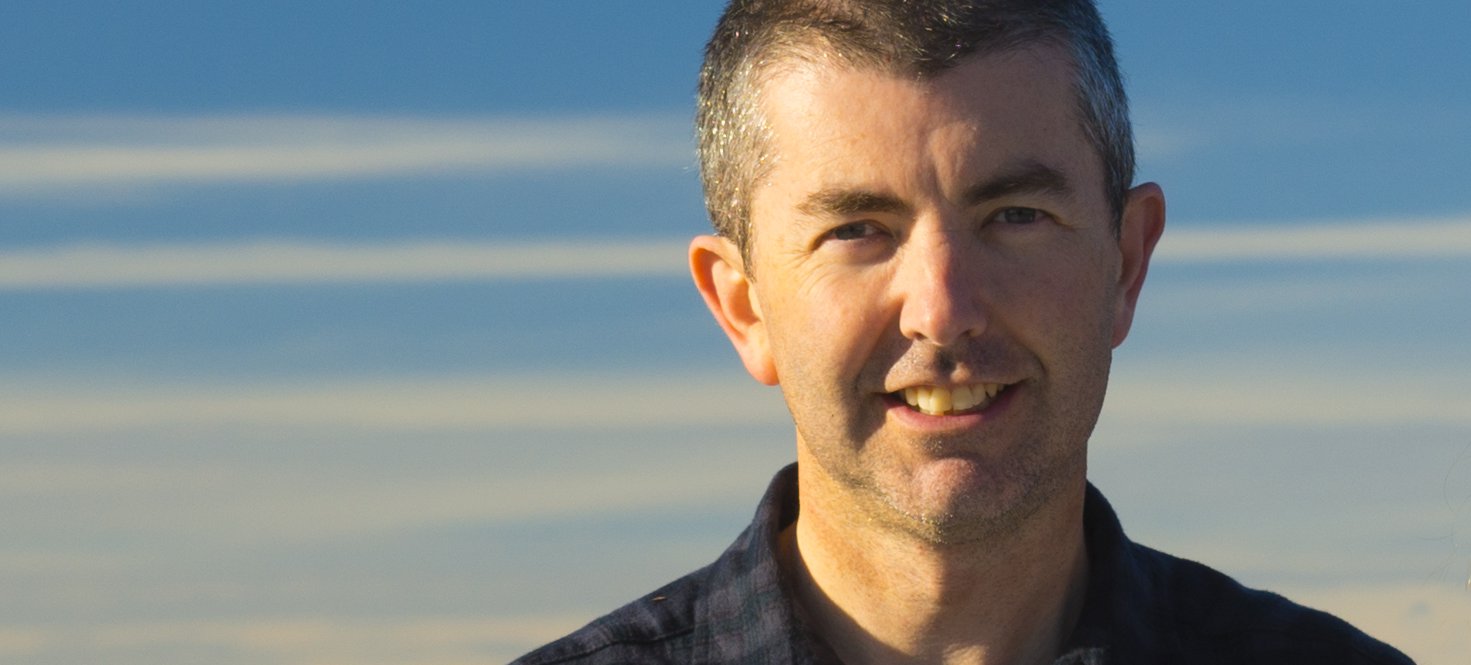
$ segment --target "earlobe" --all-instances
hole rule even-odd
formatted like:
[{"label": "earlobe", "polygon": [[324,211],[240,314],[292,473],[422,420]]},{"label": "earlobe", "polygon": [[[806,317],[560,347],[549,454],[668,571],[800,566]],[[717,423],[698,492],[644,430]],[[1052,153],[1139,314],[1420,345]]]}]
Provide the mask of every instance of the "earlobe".
[{"label": "earlobe", "polygon": [[1144,183],[1129,190],[1122,216],[1118,242],[1121,255],[1120,268],[1117,285],[1112,344],[1116,349],[1124,341],[1131,327],[1138,299],[1154,249],[1163,231],[1165,223],[1165,199],[1161,189],[1156,183]]},{"label": "earlobe", "polygon": [[748,278],[739,249],[727,239],[714,236],[698,236],[689,245],[689,260],[692,277],[708,308],[731,342],[751,376],[763,384],[775,386],[778,382],[778,376],[771,356],[768,336],[753,282]]}]

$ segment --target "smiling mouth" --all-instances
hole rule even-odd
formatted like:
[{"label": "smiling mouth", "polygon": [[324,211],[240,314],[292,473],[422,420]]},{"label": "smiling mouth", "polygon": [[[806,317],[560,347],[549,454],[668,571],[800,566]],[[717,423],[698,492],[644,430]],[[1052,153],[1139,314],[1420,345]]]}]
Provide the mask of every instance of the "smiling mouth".
[{"label": "smiling mouth", "polygon": [[1007,385],[998,383],[981,383],[954,387],[924,386],[909,387],[891,394],[896,400],[901,400],[912,409],[924,414],[934,416],[960,415],[980,411],[990,404],[996,396],[1006,389]]}]

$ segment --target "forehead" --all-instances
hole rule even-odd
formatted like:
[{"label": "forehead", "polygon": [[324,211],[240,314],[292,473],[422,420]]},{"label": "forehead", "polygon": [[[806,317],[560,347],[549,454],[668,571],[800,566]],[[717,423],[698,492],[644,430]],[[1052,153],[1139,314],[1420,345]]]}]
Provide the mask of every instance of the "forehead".
[{"label": "forehead", "polygon": [[1043,45],[969,57],[939,75],[926,79],[849,66],[833,60],[792,60],[772,70],[761,87],[760,109],[768,130],[768,176],[755,184],[753,218],[772,193],[812,187],[880,189],[896,195],[928,193],[947,196],[992,172],[1024,162],[1043,164],[1068,174],[1080,188],[1102,190],[1101,163],[1081,127],[1071,59],[1061,48]]}]

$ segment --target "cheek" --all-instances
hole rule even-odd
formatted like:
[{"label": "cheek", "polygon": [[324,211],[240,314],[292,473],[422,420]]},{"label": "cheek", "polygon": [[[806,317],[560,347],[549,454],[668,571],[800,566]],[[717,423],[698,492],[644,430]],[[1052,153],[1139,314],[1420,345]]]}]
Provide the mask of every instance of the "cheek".
[{"label": "cheek", "polygon": [[803,282],[791,291],[772,295],[772,306],[765,313],[779,365],[787,367],[785,380],[797,371],[810,380],[842,382],[857,375],[869,360],[885,333],[886,325],[892,325],[882,303],[884,285],[856,280],[826,278]]},{"label": "cheek", "polygon": [[1105,256],[1095,252],[1068,254],[1054,254],[1052,260],[1028,262],[1012,266],[1006,274],[998,277],[998,298],[1004,298],[1005,320],[1021,334],[1036,336],[1038,344],[1076,348],[1083,346],[1090,348],[1098,344],[1108,344],[1112,335],[1114,289],[1113,270]]}]

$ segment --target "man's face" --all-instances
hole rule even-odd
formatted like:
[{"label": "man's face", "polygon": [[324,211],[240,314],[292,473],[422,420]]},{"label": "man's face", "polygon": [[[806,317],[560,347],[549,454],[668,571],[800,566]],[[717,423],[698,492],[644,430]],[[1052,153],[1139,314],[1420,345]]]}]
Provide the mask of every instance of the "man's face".
[{"label": "man's face", "polygon": [[[1080,490],[1086,464],[1086,443],[1103,401],[1112,350],[1126,333],[1137,288],[1129,284],[1129,258],[1113,231],[1100,162],[1078,125],[1069,61],[1057,49],[1035,48],[972,58],[935,79],[920,81],[834,65],[799,64],[784,69],[765,84],[761,107],[771,130],[774,166],[753,192],[750,291],[760,344],[742,353],[757,378],[779,382],[796,424],[802,472],[852,514],[940,540],[973,539],[1017,523],[1066,486]],[[814,499],[804,483],[803,510]]]}]

